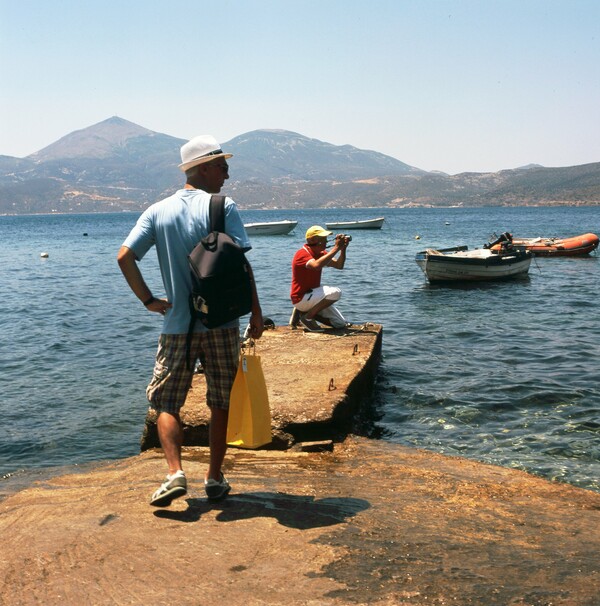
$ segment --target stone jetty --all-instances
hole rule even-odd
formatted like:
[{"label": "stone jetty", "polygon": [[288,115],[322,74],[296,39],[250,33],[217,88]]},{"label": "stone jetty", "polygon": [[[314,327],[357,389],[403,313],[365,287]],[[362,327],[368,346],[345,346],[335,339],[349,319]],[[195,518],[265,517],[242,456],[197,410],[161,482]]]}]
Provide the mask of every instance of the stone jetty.
[{"label": "stone jetty", "polygon": [[[260,356],[268,392],[271,411],[273,442],[265,448],[286,449],[303,442],[328,441],[341,438],[351,429],[355,413],[363,406],[371,392],[381,354],[382,340],[382,325],[371,323],[338,330],[328,330],[323,333],[311,333],[288,327],[279,327],[265,331],[255,345],[255,353]],[[205,397],[206,387],[204,374],[196,374],[181,416],[184,426],[184,446],[207,446],[209,415]],[[142,438],[142,451],[160,445],[157,434],[155,412],[149,411]]]}]

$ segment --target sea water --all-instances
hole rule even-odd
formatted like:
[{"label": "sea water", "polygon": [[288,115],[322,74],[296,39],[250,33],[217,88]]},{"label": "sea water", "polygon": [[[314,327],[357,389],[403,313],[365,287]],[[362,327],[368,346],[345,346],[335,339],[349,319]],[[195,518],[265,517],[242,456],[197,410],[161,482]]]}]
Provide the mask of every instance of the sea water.
[{"label": "sea water", "polygon": [[[427,247],[482,246],[495,233],[507,231],[522,237],[600,233],[600,207],[353,209],[243,211],[244,222],[296,219],[299,224],[291,235],[254,237],[248,257],[256,274],[264,315],[285,326],[292,310],[289,299],[290,261],[309,225],[386,216],[381,231],[353,231],[345,270],[324,269],[323,282],[343,288],[339,308],[349,321],[359,324],[368,321],[383,324],[383,355],[373,395],[368,403],[375,435],[384,440],[519,469],[589,489],[600,490],[600,389],[598,383],[600,316],[598,308],[599,257],[534,259],[527,279],[474,285],[430,286],[414,260],[415,253]],[[2,287],[0,358],[0,476],[5,476],[0,488],[17,479],[25,481],[60,468],[138,454],[147,406],[145,391],[151,372],[162,318],[146,311],[127,286],[116,263],[116,253],[137,218],[137,213],[0,217],[0,283]],[[155,296],[164,294],[155,255],[151,250],[140,266]],[[327,352],[315,349],[314,357],[325,356]]]}]

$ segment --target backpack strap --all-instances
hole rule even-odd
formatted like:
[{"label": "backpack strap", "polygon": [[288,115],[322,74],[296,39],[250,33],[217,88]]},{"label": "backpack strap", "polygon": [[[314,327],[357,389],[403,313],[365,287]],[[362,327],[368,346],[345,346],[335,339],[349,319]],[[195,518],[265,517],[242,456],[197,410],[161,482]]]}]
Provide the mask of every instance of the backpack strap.
[{"label": "backpack strap", "polygon": [[212,195],[210,201],[209,210],[210,222],[209,231],[225,232],[225,211],[224,213],[225,196],[219,195]]},{"label": "backpack strap", "polygon": [[[208,232],[211,233],[212,231],[225,232],[225,214],[224,210],[225,196],[219,195],[211,195],[209,206],[209,219]],[[191,365],[191,342],[196,319],[193,306],[190,295],[190,300],[189,304],[190,310],[190,322],[188,327],[188,331],[186,339],[186,366],[188,370],[192,370]]]}]

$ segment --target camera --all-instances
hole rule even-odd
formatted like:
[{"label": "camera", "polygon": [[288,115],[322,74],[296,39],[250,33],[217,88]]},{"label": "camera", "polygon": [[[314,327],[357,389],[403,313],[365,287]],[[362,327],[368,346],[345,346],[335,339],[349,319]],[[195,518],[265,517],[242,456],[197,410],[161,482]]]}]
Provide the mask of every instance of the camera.
[{"label": "camera", "polygon": [[348,240],[348,242],[352,241],[352,236],[347,234],[340,234],[343,238]]}]

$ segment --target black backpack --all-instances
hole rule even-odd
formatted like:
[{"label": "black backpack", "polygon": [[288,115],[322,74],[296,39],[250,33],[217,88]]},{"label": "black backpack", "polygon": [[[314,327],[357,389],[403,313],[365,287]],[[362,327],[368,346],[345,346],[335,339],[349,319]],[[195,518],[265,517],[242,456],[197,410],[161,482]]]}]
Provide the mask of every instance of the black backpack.
[{"label": "black backpack", "polygon": [[252,305],[252,291],[249,265],[243,251],[224,231],[225,218],[224,207],[225,197],[213,195],[210,201],[209,213],[210,219],[209,234],[197,244],[188,257],[191,272],[192,288],[189,299],[190,321],[187,338],[187,353],[188,367],[192,333],[197,320],[208,328],[215,328],[250,312]]}]

